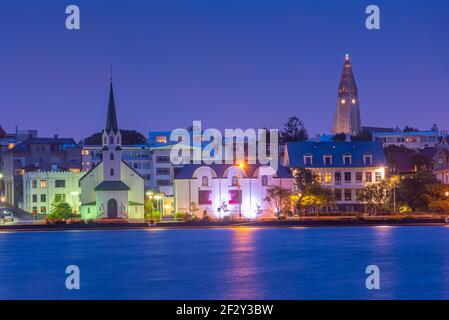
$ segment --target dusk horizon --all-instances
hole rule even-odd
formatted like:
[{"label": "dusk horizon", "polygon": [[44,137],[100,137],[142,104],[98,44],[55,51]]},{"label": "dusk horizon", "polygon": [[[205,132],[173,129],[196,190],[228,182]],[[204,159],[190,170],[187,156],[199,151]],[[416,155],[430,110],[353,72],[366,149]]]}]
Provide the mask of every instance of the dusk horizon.
[{"label": "dusk horizon", "polygon": [[[5,44],[0,56],[4,63],[0,79],[2,109],[16,111],[3,113],[0,124],[7,132],[13,132],[16,126],[20,129],[37,129],[40,136],[72,137],[79,140],[102,130],[107,103],[110,67],[112,63],[117,107],[121,128],[138,130],[147,136],[148,131],[169,130],[191,126],[193,120],[201,120],[206,128],[281,128],[290,116],[299,116],[311,136],[330,133],[337,99],[337,90],[346,52],[350,56],[359,90],[362,125],[381,127],[411,126],[427,131],[435,123],[435,114],[444,114],[449,98],[449,62],[446,58],[449,54],[448,36],[449,4],[437,1],[423,7],[417,1],[407,2],[405,11],[401,3],[379,2],[385,14],[381,30],[369,31],[363,28],[365,17],[363,2],[337,6],[330,1],[303,3],[261,1],[256,7],[249,1],[242,3],[232,2],[211,4],[203,1],[184,4],[176,0],[166,5],[152,2],[122,5],[119,0],[106,3],[79,1],[83,16],[81,29],[74,33],[64,28],[64,6],[45,2],[31,9],[29,0],[2,5],[0,20],[5,26],[0,32]],[[445,124],[436,122],[441,130]]]}]

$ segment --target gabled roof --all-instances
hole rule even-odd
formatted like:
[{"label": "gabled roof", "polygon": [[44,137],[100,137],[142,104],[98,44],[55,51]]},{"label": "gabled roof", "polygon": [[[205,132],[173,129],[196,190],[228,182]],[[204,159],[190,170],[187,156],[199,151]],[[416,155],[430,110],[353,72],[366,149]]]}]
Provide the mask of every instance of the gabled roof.
[{"label": "gabled roof", "polygon": [[[303,167],[314,168],[337,167],[369,167],[386,166],[387,163],[384,151],[381,144],[378,142],[365,141],[349,142],[318,142],[304,141],[302,142],[293,142],[287,143],[286,150],[287,150],[289,166],[294,168]],[[352,158],[351,165],[345,165],[343,162],[343,155],[350,154]],[[364,164],[364,154],[372,154],[372,164]],[[325,165],[323,157],[325,155],[332,155],[332,161],[331,165]],[[312,155],[312,165],[305,165],[304,160],[305,155]]]},{"label": "gabled roof", "polygon": [[125,184],[124,182],[120,181],[103,181],[93,190],[98,191],[115,191],[126,190],[130,190],[130,187]]},{"label": "gabled roof", "polygon": [[[226,170],[231,167],[236,166],[236,164],[188,164],[179,169],[175,176],[175,179],[192,179],[195,171],[199,168],[204,166],[209,167],[216,172],[218,177],[223,177]],[[292,178],[292,175],[289,169],[283,166],[279,166],[277,172],[277,178]],[[260,167],[265,166],[260,164],[246,164],[244,169],[249,177],[253,177],[255,171]]]},{"label": "gabled roof", "polygon": [[13,148],[10,150],[15,151],[29,151],[30,149],[30,145],[41,144],[61,145],[65,148],[76,148],[77,144],[73,138],[30,138],[18,144]]}]

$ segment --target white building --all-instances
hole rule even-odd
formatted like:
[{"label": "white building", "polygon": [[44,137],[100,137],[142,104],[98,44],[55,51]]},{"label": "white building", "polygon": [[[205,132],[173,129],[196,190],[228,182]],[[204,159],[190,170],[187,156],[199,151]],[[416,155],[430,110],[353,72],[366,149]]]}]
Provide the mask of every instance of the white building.
[{"label": "white building", "polygon": [[183,167],[175,177],[174,183],[175,207],[176,212],[189,213],[202,217],[204,213],[213,218],[222,218],[226,216],[248,218],[273,218],[276,210],[265,200],[267,189],[273,186],[279,186],[292,190],[294,183],[292,176],[288,169],[280,166],[277,171],[268,166],[254,165],[247,165],[243,168],[237,165],[222,164],[202,165],[189,164]]},{"label": "white building", "polygon": [[385,179],[385,174],[387,163],[383,149],[380,143],[367,141],[351,142],[317,142],[305,141],[287,143],[286,151],[284,157],[284,165],[289,166],[292,170],[293,175],[297,174],[299,169],[309,169],[313,172],[324,187],[331,188],[334,192],[337,207],[332,209],[342,212],[364,211],[363,204],[357,200],[357,191],[372,183],[378,183]]},{"label": "white building", "polygon": [[36,171],[23,174],[23,203],[20,208],[31,213],[47,214],[51,212],[51,205],[54,201],[58,202],[59,201],[68,203],[71,207],[74,213],[78,213],[80,204],[80,193],[79,180],[84,173],[80,172],[62,171]]},{"label": "white building", "polygon": [[410,131],[406,132],[398,131],[394,131],[392,132],[374,132],[372,137],[373,141],[382,143],[383,147],[393,146],[400,146],[405,147],[411,149],[422,149],[428,147],[434,147],[438,145],[440,141],[438,131]]}]

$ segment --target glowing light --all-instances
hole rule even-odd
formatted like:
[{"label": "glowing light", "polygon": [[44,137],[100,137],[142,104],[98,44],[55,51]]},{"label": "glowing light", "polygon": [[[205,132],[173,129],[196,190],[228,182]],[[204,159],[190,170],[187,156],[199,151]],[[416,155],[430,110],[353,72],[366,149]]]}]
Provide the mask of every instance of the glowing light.
[{"label": "glowing light", "polygon": [[345,99],[341,99],[341,104],[345,104],[346,102],[346,100]]},{"label": "glowing light", "polygon": [[449,196],[449,192],[447,191],[446,190],[445,194],[448,198]]},{"label": "glowing light", "polygon": [[245,169],[245,163],[243,162],[239,164],[239,167],[243,169],[244,167]]},{"label": "glowing light", "polygon": [[356,103],[356,99],[352,99],[352,104],[355,104]]},{"label": "glowing light", "polygon": [[350,54],[346,53],[345,60],[349,60],[349,55]]}]

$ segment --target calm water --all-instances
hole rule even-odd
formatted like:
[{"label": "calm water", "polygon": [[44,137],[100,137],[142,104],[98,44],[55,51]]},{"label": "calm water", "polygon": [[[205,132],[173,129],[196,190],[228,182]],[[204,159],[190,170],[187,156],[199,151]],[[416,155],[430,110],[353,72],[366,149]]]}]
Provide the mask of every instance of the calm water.
[{"label": "calm water", "polygon": [[[224,229],[109,231],[32,232],[0,233],[0,299],[18,298],[23,299],[219,299],[403,299],[431,298],[449,299],[449,227],[350,227],[346,228],[243,229]],[[65,267],[70,264],[79,265],[81,272],[81,291],[70,291],[65,288]],[[365,267],[371,264],[379,265],[381,272],[381,289],[376,291],[365,289]]]}]

